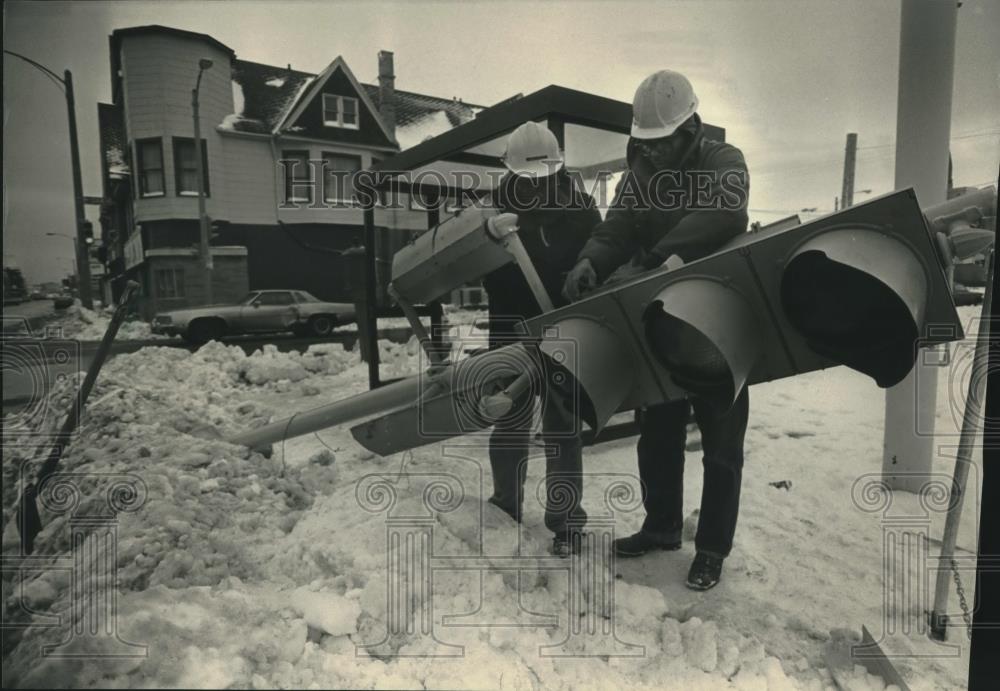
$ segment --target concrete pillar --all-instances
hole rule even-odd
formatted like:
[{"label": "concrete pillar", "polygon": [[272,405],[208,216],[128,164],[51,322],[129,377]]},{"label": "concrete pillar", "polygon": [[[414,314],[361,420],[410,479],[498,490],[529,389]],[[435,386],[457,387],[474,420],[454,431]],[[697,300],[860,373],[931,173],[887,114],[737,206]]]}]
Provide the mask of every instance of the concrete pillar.
[{"label": "concrete pillar", "polygon": [[[947,194],[950,131],[958,3],[953,0],[903,0],[901,11],[900,52],[897,111],[895,189],[913,187],[922,208],[945,201]],[[886,392],[883,474],[890,488],[915,492],[920,490],[930,476],[934,444],[933,434],[939,366],[933,363],[936,358],[920,353],[912,371],[904,380]]]}]

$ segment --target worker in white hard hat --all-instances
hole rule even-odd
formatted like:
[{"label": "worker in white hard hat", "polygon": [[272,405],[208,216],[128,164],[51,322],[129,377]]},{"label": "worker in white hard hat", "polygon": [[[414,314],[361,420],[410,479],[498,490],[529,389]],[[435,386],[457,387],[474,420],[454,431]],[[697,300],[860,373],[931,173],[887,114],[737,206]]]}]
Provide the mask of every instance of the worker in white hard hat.
[{"label": "worker in white hard hat", "polygon": [[[605,220],[597,226],[564,285],[565,296],[574,301],[602,282],[606,285],[664,266],[672,269],[710,254],[747,229],[748,172],[742,153],[733,145],[708,139],[697,111],[699,103],[689,80],[677,71],[661,70],[641,81],[633,101],[633,123],[626,153],[627,167]],[[653,550],[676,550],[682,548],[684,458],[687,426],[692,408],[702,436],[704,479],[694,557],[686,582],[691,589],[707,590],[720,580],[723,561],[731,549],[737,521],[743,461],[743,444],[748,416],[749,396],[745,386],[732,405],[704,394],[639,410],[638,460],[646,517],[639,533],[614,541],[614,550],[619,557],[637,557]]]},{"label": "worker in white hard hat", "polygon": [[[550,298],[557,307],[567,303],[560,293],[566,276],[601,216],[591,198],[579,189],[564,169],[562,153],[555,135],[544,125],[527,121],[509,136],[503,161],[508,170],[494,192],[494,203],[503,213],[491,219],[498,225],[516,225],[519,237]],[[541,416],[546,463],[546,499],[545,524],[553,533],[552,553],[565,557],[579,549],[579,535],[587,516],[580,504],[582,489],[582,446],[572,402],[562,393],[547,389],[541,392],[542,412]],[[529,392],[519,397],[510,412],[496,424],[491,435],[489,452],[494,488],[490,501],[517,520],[521,521],[535,395]],[[526,339],[524,321],[540,314],[542,310],[518,265],[513,262],[493,272],[483,280],[489,297],[490,348],[496,348]]]}]

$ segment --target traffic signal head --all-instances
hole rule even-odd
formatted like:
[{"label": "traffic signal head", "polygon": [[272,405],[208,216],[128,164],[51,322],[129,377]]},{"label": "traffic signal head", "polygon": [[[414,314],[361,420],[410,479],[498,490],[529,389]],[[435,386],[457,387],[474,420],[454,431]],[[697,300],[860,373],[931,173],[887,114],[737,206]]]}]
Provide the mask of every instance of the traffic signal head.
[{"label": "traffic signal head", "polygon": [[392,281],[398,294],[413,304],[430,302],[454,288],[479,279],[496,269],[513,261],[512,255],[487,232],[486,223],[492,217],[498,215],[496,210],[473,206],[427,231],[395,254],[392,267]]},{"label": "traffic signal head", "polygon": [[83,220],[82,223],[83,237],[85,245],[89,246],[94,243],[94,237],[93,224],[88,220]]},{"label": "traffic signal head", "polygon": [[692,395],[732,402],[745,386],[842,364],[872,377],[879,386],[890,387],[903,379],[913,366],[920,346],[962,337],[961,327],[935,245],[912,190],[902,190],[799,226],[767,228],[738,237],[714,254],[673,270],[659,269],[594,294],[577,303],[529,320],[528,330],[545,345],[547,331],[578,334],[580,359],[594,358],[577,369],[583,410],[592,410],[591,426],[599,429],[613,413]]}]

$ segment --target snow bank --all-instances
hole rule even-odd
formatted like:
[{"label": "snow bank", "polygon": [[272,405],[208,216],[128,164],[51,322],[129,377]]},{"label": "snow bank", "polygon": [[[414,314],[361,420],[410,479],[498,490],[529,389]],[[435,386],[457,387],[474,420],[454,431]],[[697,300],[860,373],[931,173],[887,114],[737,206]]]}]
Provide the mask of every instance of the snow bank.
[{"label": "snow bank", "polygon": [[[419,688],[531,688],[836,689],[821,652],[833,625],[856,627],[877,617],[883,585],[880,577],[882,525],[851,503],[851,485],[859,475],[880,469],[884,394],[862,376],[839,367],[753,388],[740,528],[720,586],[708,594],[687,592],[682,581],[694,547],[615,564],[615,608],[598,610],[595,588],[543,569],[518,574],[505,566],[513,556],[546,555],[548,538],[539,506],[528,506],[521,528],[487,502],[490,466],[480,438],[465,438],[460,459],[433,444],[393,458],[378,459],[361,450],[344,428],[289,441],[287,452],[269,459],[225,443],[225,435],[313,406],[317,389],[335,400],[362,389],[367,371],[355,354],[336,346],[315,346],[304,353],[280,353],[269,347],[247,357],[239,348],[210,343],[195,353],[154,347],[110,360],[92,396],[81,432],[66,454],[66,469],[75,472],[139,473],[149,493],[141,512],[122,516],[118,524],[119,638],[148,645],[148,656],[134,659],[38,658],[38,645],[59,643],[66,631],[35,625],[9,639],[3,674],[5,685]],[[395,610],[390,608],[385,518],[362,510],[356,493],[359,479],[376,471],[389,479],[399,516],[420,516],[432,473],[458,476],[466,493],[461,507],[429,514],[435,555],[485,560],[484,571],[437,570],[427,592],[416,592],[403,603],[410,613],[430,610],[437,642],[415,630],[387,635]],[[579,598],[641,654],[619,657],[596,654],[592,641],[574,641],[567,658],[541,652],[565,641],[570,599]],[[39,615],[68,611],[71,601],[66,571],[28,572],[22,596]],[[584,459],[595,472],[635,473],[634,443],[590,447]],[[417,369],[419,350],[413,339],[408,344],[379,343],[385,375]],[[908,678],[915,688],[955,687],[955,673],[915,657]],[[68,527],[65,517],[46,515],[38,552],[68,555]],[[850,689],[883,689],[884,681],[857,667],[837,676]],[[586,482],[584,505],[595,519],[603,506],[596,482]],[[4,615],[18,622],[16,584],[4,582]],[[697,504],[701,473],[685,473],[687,508]],[[939,425],[952,415],[949,386],[941,385]],[[462,649],[454,657],[427,657],[439,642]],[[542,479],[544,461],[530,461],[528,488]],[[974,547],[975,524],[964,525],[959,544]],[[101,497],[97,478],[83,492],[92,503]],[[638,528],[638,514],[615,526],[622,531]],[[558,625],[541,625],[535,615],[555,615]],[[445,625],[445,615],[480,626]],[[689,464],[700,462],[700,447],[692,443]],[[901,507],[918,505],[917,497],[897,497]],[[5,494],[16,461],[5,464]],[[79,639],[85,653],[94,639]],[[772,483],[793,480],[786,490]]]},{"label": "snow bank", "polygon": [[[90,310],[82,306],[77,299],[64,315],[50,325],[62,329],[63,337],[86,341],[98,341],[103,338],[111,319],[113,309]],[[150,326],[147,322],[136,319],[123,321],[116,336],[116,340],[153,340],[170,339],[171,337],[152,333]]]}]

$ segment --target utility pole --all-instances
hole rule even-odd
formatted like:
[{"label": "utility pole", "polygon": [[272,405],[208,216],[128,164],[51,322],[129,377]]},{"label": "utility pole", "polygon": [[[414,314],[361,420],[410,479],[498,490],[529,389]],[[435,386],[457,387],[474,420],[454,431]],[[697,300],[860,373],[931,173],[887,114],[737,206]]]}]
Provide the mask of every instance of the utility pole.
[{"label": "utility pole", "polygon": [[194,153],[196,161],[198,192],[198,213],[200,232],[200,255],[203,266],[206,304],[213,305],[213,261],[211,255],[209,243],[209,225],[206,211],[205,192],[205,183],[200,132],[199,95],[200,84],[203,72],[212,66],[212,60],[202,58],[199,62],[199,70],[195,87],[192,91],[192,106],[194,133]]},{"label": "utility pole", "polygon": [[67,68],[64,72],[64,83],[68,114],[70,140],[76,226],[76,247],[78,271],[78,289],[82,305],[88,309],[93,309],[92,291],[89,261],[89,246],[86,241],[84,225],[86,222],[77,129],[75,114],[75,99],[71,72]]},{"label": "utility pole", "polygon": [[[894,189],[913,188],[921,207],[926,208],[946,200],[951,111],[952,106],[957,16],[957,3],[903,0],[901,18]],[[884,443],[882,473],[888,488],[918,493],[923,491],[929,481],[936,449],[934,435],[939,365],[923,351],[918,354],[914,367],[904,380],[886,391]]]},{"label": "utility pole", "polygon": [[854,182],[856,162],[857,138],[857,133],[848,133],[846,141],[842,189],[841,197],[842,203],[842,207],[845,209],[853,205]]},{"label": "utility pole", "polygon": [[81,304],[88,309],[93,309],[89,263],[88,246],[85,239],[84,224],[85,220],[84,203],[75,110],[75,102],[71,70],[65,70],[62,78],[43,65],[21,54],[4,49],[4,53],[18,58],[46,74],[57,82],[62,85],[67,105],[71,154],[71,163],[74,194],[76,250],[75,255],[77,268],[78,288]]}]

